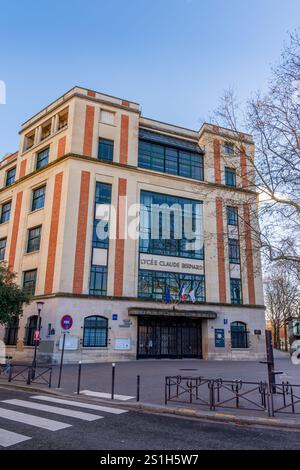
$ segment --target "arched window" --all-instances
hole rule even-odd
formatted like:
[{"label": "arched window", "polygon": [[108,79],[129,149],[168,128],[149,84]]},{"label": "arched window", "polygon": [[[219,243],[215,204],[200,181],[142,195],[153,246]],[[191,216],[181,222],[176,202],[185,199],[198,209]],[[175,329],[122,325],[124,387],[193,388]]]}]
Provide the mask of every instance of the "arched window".
[{"label": "arched window", "polygon": [[17,344],[18,333],[19,327],[19,320],[20,319],[16,318],[15,319],[10,322],[10,323],[6,325],[5,330],[4,343],[9,346],[13,346]]},{"label": "arched window", "polygon": [[38,329],[38,316],[36,315],[32,315],[34,316],[29,317],[27,321],[25,336],[25,345],[28,346],[34,346],[35,342],[34,341],[34,331]]},{"label": "arched window", "polygon": [[242,322],[232,322],[231,325],[230,329],[231,333],[231,347],[234,348],[247,348],[249,347],[248,334],[247,327],[246,323]]},{"label": "arched window", "polygon": [[108,319],[104,317],[98,316],[85,317],[84,322],[83,343],[83,347],[107,347],[108,327]]}]

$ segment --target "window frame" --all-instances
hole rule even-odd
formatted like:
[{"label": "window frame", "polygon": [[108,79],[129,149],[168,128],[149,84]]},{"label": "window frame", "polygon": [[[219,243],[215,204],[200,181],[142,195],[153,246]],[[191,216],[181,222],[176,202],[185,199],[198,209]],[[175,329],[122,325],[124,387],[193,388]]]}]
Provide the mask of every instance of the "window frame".
[{"label": "window frame", "polygon": [[[26,292],[33,296],[34,296],[36,291],[37,277],[37,269],[32,269],[24,271],[23,270],[22,285],[22,289]],[[31,274],[29,273],[34,273],[34,279],[33,279],[26,281],[25,279],[28,274]],[[33,288],[28,288],[25,286],[25,282],[27,284],[33,283]]]},{"label": "window frame", "polygon": [[[43,208],[44,208],[45,204],[46,188],[46,184],[33,189],[32,190],[31,207],[31,212],[34,212]],[[43,205],[40,207],[38,207],[34,208],[34,202],[40,198],[43,197]],[[36,198],[34,196],[36,192],[41,190],[44,189],[44,191],[43,195]]]},{"label": "window frame", "polygon": [[[234,206],[227,206],[227,225],[238,227],[238,208]],[[230,218],[229,212],[232,211],[234,212],[234,217]],[[232,219],[235,222],[233,223],[232,224]]]},{"label": "window frame", "polygon": [[[249,333],[248,328],[246,323],[241,321],[235,321],[230,323],[231,348],[234,349],[249,349],[250,345],[249,338]],[[244,329],[239,331],[237,328],[235,332],[233,328],[234,327],[244,327]]]},{"label": "window frame", "polygon": [[[39,170],[45,167],[49,162],[50,150],[50,146],[47,147],[43,149],[38,152],[37,153],[36,158],[36,162],[35,169],[38,170]],[[39,156],[45,152],[47,152],[47,156],[46,158],[42,158],[39,162]],[[45,159],[46,161],[47,159],[46,163],[43,163]]]},{"label": "window frame", "polygon": [[[5,255],[7,244],[7,237],[4,237],[0,239],[0,261],[3,261],[5,259]],[[3,247],[2,245],[1,247],[1,243],[4,242],[5,242]],[[3,252],[3,257],[2,255]]]},{"label": "window frame", "polygon": [[[241,279],[239,278],[234,278],[230,277],[230,292],[231,304],[234,305],[241,305],[243,304],[242,291],[242,286]],[[234,287],[236,289],[237,287],[233,285],[235,284],[239,284],[239,297],[238,299],[236,295],[233,291]]]},{"label": "window frame", "polygon": [[[109,328],[108,324],[109,324],[108,318],[100,315],[92,315],[84,318],[83,327],[83,335],[82,344],[83,348],[108,348],[108,332]],[[101,344],[97,343],[98,338],[97,337],[97,330],[102,332],[104,330],[105,333],[104,338],[104,342]],[[98,319],[105,320],[105,326],[101,326],[97,327],[97,323]],[[95,321],[95,326],[86,325],[87,321],[91,321],[91,320]],[[89,329],[89,339],[86,338],[87,332]],[[91,336],[94,336],[92,341]],[[102,341],[102,334],[100,338]]]},{"label": "window frame", "polygon": [[[107,162],[111,162],[110,163],[114,161],[114,140],[99,137],[98,142],[98,152],[97,157],[99,161]],[[101,146],[105,147],[110,150],[108,151],[109,155],[108,157],[104,156],[105,155],[100,155],[100,152]]]},{"label": "window frame", "polygon": [[[34,253],[40,250],[41,240],[42,229],[42,225],[40,225],[33,227],[29,228],[27,233],[26,252],[27,254]],[[37,231],[35,230],[39,230],[38,236],[30,236],[32,232]],[[35,247],[35,240],[38,240],[37,247]],[[31,248],[31,244],[33,245]]]},{"label": "window frame", "polygon": [[[16,177],[16,166],[13,167],[6,171],[5,186],[6,187],[8,187],[15,183]],[[9,179],[9,173],[13,171],[14,172],[13,175],[13,181],[9,182],[8,180],[12,178],[10,177]]]},{"label": "window frame", "polygon": [[[11,212],[12,204],[12,200],[5,202],[1,204],[0,225],[6,223],[10,221]],[[9,210],[3,211],[3,208],[9,205]],[[3,218],[4,214],[8,214],[7,213],[9,214],[7,220],[5,217],[5,219]]]},{"label": "window frame", "polygon": [[[231,167],[225,166],[225,171],[224,169],[225,177],[225,184],[227,187],[236,188],[237,186],[236,173],[236,169]],[[227,177],[229,176],[230,174],[233,178],[233,184],[230,183],[232,182],[229,182]]]},{"label": "window frame", "polygon": [[240,244],[238,239],[234,238],[228,238],[228,253],[229,263],[234,264],[240,264]]}]

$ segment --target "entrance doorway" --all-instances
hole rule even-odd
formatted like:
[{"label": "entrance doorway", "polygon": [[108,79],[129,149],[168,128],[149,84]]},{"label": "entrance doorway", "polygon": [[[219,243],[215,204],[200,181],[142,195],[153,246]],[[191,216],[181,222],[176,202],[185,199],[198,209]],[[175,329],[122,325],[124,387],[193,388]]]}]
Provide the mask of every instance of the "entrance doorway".
[{"label": "entrance doorway", "polygon": [[137,358],[202,358],[201,329],[201,320],[182,317],[145,317],[138,317],[138,337]]}]

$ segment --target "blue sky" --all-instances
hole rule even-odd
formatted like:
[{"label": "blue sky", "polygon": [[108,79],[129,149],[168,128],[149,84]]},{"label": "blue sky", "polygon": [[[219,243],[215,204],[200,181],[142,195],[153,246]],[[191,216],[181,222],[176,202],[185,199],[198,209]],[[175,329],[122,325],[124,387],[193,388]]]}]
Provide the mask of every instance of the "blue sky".
[{"label": "blue sky", "polygon": [[0,106],[0,156],[18,148],[18,133],[21,123],[76,84],[138,102],[142,105],[143,115],[197,130],[215,107],[223,90],[229,86],[235,87],[241,100],[245,99],[253,90],[266,88],[271,64],[278,60],[283,42],[288,39],[288,32],[300,26],[300,11],[299,0],[89,0],[56,1],[45,2],[16,0],[2,4],[0,33],[1,45],[0,80],[5,81],[7,89],[7,104]]}]

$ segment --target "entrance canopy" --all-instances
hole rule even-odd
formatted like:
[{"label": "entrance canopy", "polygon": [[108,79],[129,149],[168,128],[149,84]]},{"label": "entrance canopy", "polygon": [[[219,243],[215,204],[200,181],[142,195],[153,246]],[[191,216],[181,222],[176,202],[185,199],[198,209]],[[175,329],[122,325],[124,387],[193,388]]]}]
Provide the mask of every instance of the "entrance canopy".
[{"label": "entrance canopy", "polygon": [[217,319],[217,313],[213,311],[204,310],[180,309],[170,309],[148,308],[144,308],[134,307],[128,309],[129,315],[136,316],[151,316],[182,317],[186,317],[198,319]]}]

